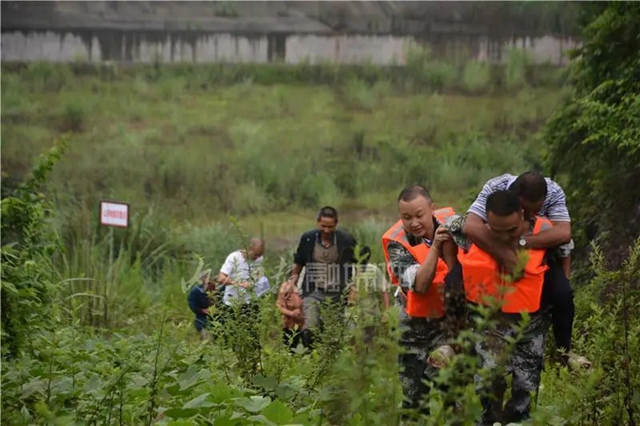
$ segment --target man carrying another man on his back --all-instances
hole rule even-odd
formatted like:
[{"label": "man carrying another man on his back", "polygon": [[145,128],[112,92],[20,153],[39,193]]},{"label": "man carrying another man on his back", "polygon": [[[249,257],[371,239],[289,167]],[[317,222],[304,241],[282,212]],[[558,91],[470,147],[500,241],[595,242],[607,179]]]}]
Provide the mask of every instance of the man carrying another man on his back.
[{"label": "man carrying another man on his back", "polygon": [[[530,171],[517,176],[505,174],[488,181],[470,208],[463,225],[463,232],[470,241],[489,254],[509,273],[513,271],[517,263],[517,258],[514,250],[498,239],[487,225],[486,203],[489,195],[497,191],[508,190],[514,193],[520,201],[525,220],[530,221],[537,215],[547,219],[554,225],[536,234],[525,235],[517,241],[521,249],[541,249],[548,250],[548,269],[545,275],[545,283],[542,299],[544,305],[550,305],[556,346],[563,352],[563,361],[567,361],[571,355],[571,342],[574,314],[573,292],[568,279],[570,271],[570,253],[573,247],[571,236],[571,221],[566,204],[565,194],[560,186],[549,178],[545,178],[539,173]],[[579,356],[587,367],[589,362]]]},{"label": "man carrying another man on his back", "polygon": [[[543,362],[545,337],[549,324],[549,307],[542,304],[543,285],[548,268],[545,259],[546,249],[526,249],[519,243],[523,238],[535,237],[552,229],[551,221],[535,215],[525,219],[519,198],[513,191],[499,190],[488,195],[486,203],[487,229],[492,233],[492,237],[515,255],[526,250],[527,262],[522,271],[513,270],[510,276],[505,274],[504,267],[490,254],[474,243],[458,256],[461,268],[455,271],[458,275],[456,280],[463,283],[466,300],[472,304],[490,306],[494,303],[498,310],[492,315],[496,325],[480,330],[487,338],[476,344],[476,350],[480,358],[480,365],[487,370],[489,377],[477,375],[476,382],[483,407],[482,424],[521,422],[529,416],[532,393],[538,390]],[[506,385],[505,374],[512,374],[510,398],[504,407],[503,402]],[[519,335],[518,329],[523,314],[529,314],[529,321]],[[509,353],[508,348],[513,338],[513,352]],[[504,363],[505,370],[496,370]]]}]

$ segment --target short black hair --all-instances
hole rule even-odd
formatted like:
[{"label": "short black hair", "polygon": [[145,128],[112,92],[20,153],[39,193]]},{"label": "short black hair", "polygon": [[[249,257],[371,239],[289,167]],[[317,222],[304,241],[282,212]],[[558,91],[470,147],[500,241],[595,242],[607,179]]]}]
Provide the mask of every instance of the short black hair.
[{"label": "short black hair", "polygon": [[491,212],[498,216],[502,217],[507,216],[522,210],[521,204],[517,194],[515,192],[507,190],[500,190],[492,193],[487,197],[486,208],[487,216],[489,212]]},{"label": "short black hair", "polygon": [[407,202],[412,201],[419,196],[421,196],[430,201],[432,200],[431,195],[428,189],[421,185],[410,185],[412,186],[405,187],[400,193],[398,197],[398,202],[402,201]]},{"label": "short black hair", "polygon": [[518,176],[509,189],[525,200],[534,203],[544,199],[547,194],[547,184],[545,178],[541,173],[534,171],[529,171]]},{"label": "short black hair", "polygon": [[331,218],[335,219],[336,223],[338,220],[338,213],[336,209],[330,206],[325,206],[320,209],[318,213],[317,218],[318,222],[321,218]]},{"label": "short black hair", "polygon": [[364,264],[363,265],[368,263],[370,259],[372,254],[371,249],[370,247],[365,245],[360,248],[359,255],[360,264]]}]

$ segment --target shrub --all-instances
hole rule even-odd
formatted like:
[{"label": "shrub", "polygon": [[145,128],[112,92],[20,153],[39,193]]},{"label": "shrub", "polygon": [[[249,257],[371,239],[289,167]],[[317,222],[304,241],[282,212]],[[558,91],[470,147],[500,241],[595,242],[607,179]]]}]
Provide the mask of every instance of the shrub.
[{"label": "shrub", "polygon": [[56,240],[47,222],[47,218],[51,213],[51,206],[41,192],[48,176],[66,147],[67,139],[63,138],[47,153],[42,156],[32,172],[32,177],[10,194],[4,194],[1,202],[2,218],[2,243],[1,254],[2,260],[0,296],[2,303],[2,355],[17,356],[31,335],[42,327],[49,314],[50,303],[54,294],[55,283],[52,272],[51,257],[56,248]]},{"label": "shrub", "polygon": [[489,64],[483,61],[470,61],[466,63],[463,74],[463,82],[466,89],[472,92],[477,92],[486,90],[491,85],[491,68]]}]

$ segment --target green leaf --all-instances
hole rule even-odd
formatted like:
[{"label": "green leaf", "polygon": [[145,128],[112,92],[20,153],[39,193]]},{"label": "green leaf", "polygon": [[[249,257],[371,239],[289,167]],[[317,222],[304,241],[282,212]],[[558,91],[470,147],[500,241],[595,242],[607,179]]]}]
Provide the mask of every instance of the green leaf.
[{"label": "green leaf", "polygon": [[275,426],[276,424],[267,419],[264,415],[260,414],[261,415],[256,415],[248,417],[248,420],[252,421],[271,426]]},{"label": "green leaf", "polygon": [[195,416],[198,412],[198,410],[194,408],[172,408],[167,410],[163,413],[164,415],[173,418],[189,418]]},{"label": "green leaf", "polygon": [[232,399],[242,396],[242,393],[237,389],[231,387],[225,383],[221,382],[217,382],[210,390],[211,394],[211,400],[216,403],[223,403],[227,402]]},{"label": "green leaf", "polygon": [[253,396],[249,398],[240,398],[235,401],[236,405],[239,406],[252,413],[257,413],[261,411],[268,406],[271,401],[270,397]]},{"label": "green leaf", "polygon": [[271,391],[275,389],[278,383],[276,378],[273,376],[269,376],[265,377],[261,375],[257,375],[254,380],[254,383],[258,386],[262,387],[263,389],[267,391]]},{"label": "green leaf", "polygon": [[216,418],[214,421],[214,426],[235,426],[242,423],[237,419],[233,419],[229,416],[224,416],[222,417]]},{"label": "green leaf", "polygon": [[46,388],[45,382],[39,378],[35,378],[25,384],[22,388],[22,398],[25,399],[29,397],[35,393],[43,393]]},{"label": "green leaf", "polygon": [[181,391],[189,388],[193,386],[199,382],[200,378],[199,370],[197,366],[191,365],[183,374],[178,377],[178,382],[180,385],[180,389]]},{"label": "green leaf", "polygon": [[286,424],[291,420],[293,416],[293,412],[285,404],[280,401],[274,401],[262,410],[262,414],[268,419],[273,422],[279,425]]},{"label": "green leaf", "polygon": [[210,407],[214,405],[215,404],[207,400],[208,395],[209,397],[209,393],[205,393],[191,400],[185,404],[184,404],[182,408],[186,409],[193,408]]},{"label": "green leaf", "polygon": [[97,375],[93,375],[85,384],[83,390],[87,393],[92,393],[98,390],[102,387],[102,385],[101,381]]}]

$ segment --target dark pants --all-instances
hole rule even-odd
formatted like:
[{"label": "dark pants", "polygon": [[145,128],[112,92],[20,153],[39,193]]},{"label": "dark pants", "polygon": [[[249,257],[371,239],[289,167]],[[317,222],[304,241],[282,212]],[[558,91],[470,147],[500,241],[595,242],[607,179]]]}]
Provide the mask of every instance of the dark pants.
[{"label": "dark pants", "polygon": [[317,290],[303,296],[304,306],[304,313],[305,321],[303,333],[303,343],[308,349],[312,349],[314,344],[315,336],[319,332],[324,329],[325,322],[322,316],[322,307],[331,304],[336,310],[338,317],[342,320],[344,308],[344,295],[340,292],[329,292]]},{"label": "dark pants", "polygon": [[542,306],[550,306],[551,310],[552,324],[553,332],[556,345],[561,351],[568,352],[571,348],[571,341],[575,309],[574,304],[573,291],[568,280],[564,274],[560,262],[551,259],[548,264],[549,268],[545,275],[542,297]]},{"label": "dark pants", "polygon": [[403,408],[414,410],[418,409],[424,414],[428,414],[429,410],[423,400],[427,397],[430,389],[427,383],[435,377],[438,371],[427,362],[430,353],[438,347],[446,343],[446,335],[444,321],[440,319],[411,318],[402,310],[400,324],[402,331],[400,342],[404,352],[399,355],[399,362],[401,366],[400,379],[404,395]]}]

